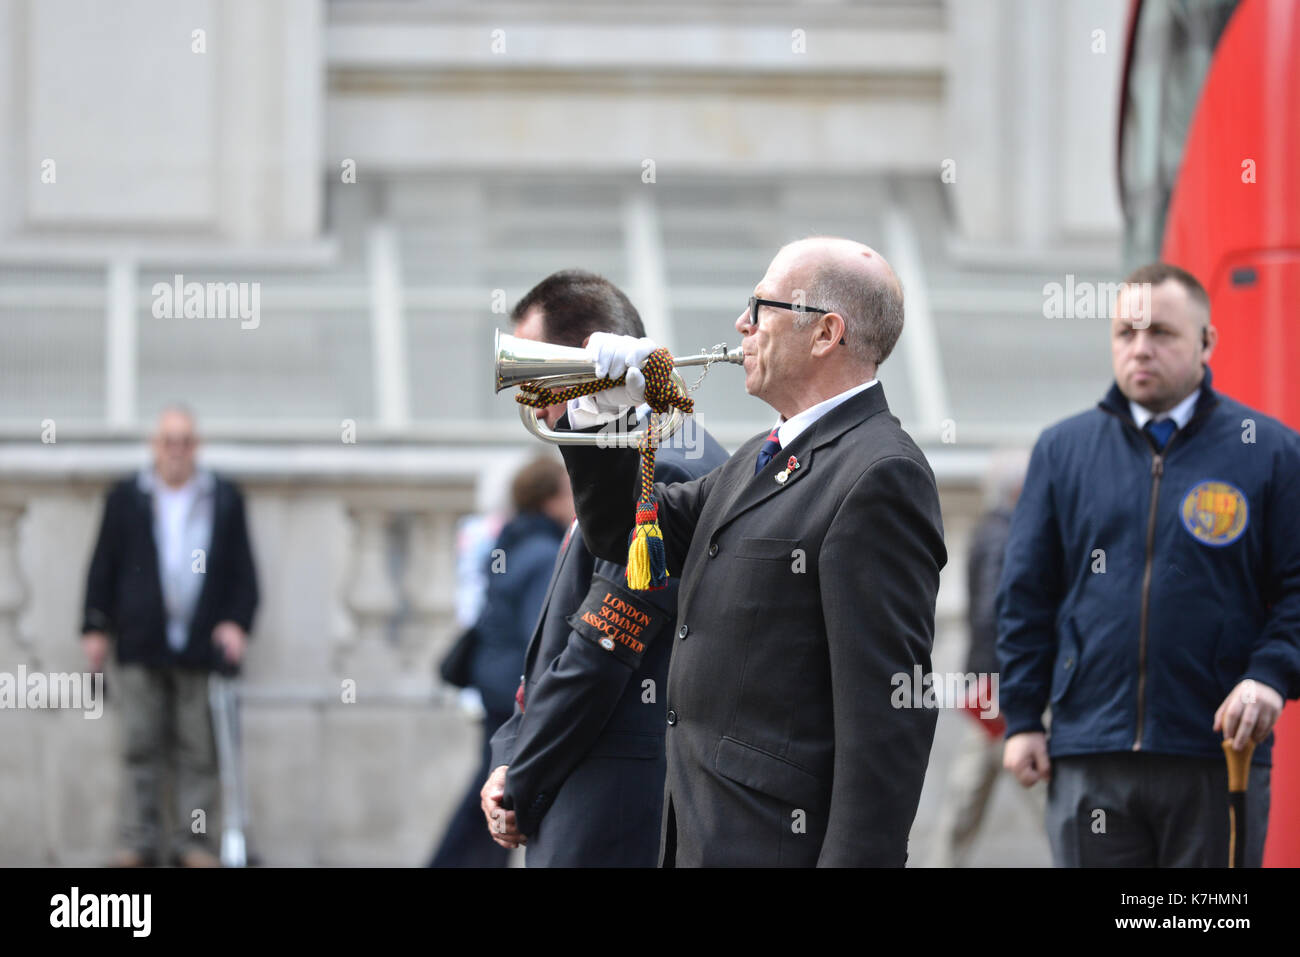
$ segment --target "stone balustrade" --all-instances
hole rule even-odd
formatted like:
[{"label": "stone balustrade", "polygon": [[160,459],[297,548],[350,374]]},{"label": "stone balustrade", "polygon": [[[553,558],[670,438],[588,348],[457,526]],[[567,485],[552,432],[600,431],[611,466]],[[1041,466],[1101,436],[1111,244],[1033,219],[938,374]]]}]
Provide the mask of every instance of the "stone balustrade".
[{"label": "stone balustrade", "polygon": [[[375,447],[268,441],[215,443],[200,453],[204,464],[236,480],[244,491],[262,598],[240,687],[252,854],[271,865],[416,865],[424,863],[477,763],[479,727],[432,672],[455,633],[455,543],[458,517],[499,505],[506,480],[537,446],[460,446],[395,442]],[[0,442],[0,671],[74,672],[86,668],[77,638],[88,565],[108,484],[146,461],[139,439],[70,443]],[[116,830],[120,729],[112,665],[106,673],[108,705],[98,721],[71,710],[0,710],[0,866],[97,864],[112,851]],[[949,558],[940,592],[934,667],[963,668],[966,542],[980,507],[975,464],[934,449],[941,484]],[[928,785],[913,834],[924,843],[938,797]]]},{"label": "stone balustrade", "polygon": [[[203,461],[243,487],[262,597],[242,678],[244,757],[249,796],[251,851],[270,865],[422,864],[477,762],[478,727],[435,678],[433,668],[455,633],[455,548],[457,520],[493,498],[491,485],[534,449],[451,452],[397,445],[377,448],[231,444],[204,450]],[[0,445],[0,671],[76,672],[86,668],[77,639],[88,564],[108,484],[144,462],[140,442]],[[107,858],[115,840],[120,731],[111,663],[106,674],[108,704],[100,720],[85,720],[80,711],[0,709],[0,865],[93,864]]]}]

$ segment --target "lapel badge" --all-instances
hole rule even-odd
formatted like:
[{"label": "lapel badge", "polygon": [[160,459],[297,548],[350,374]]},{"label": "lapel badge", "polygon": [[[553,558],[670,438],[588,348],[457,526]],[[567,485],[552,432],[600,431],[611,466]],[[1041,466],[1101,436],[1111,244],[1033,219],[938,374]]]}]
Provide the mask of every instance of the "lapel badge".
[{"label": "lapel badge", "polygon": [[783,485],[789,478],[791,472],[800,468],[800,464],[795,456],[791,455],[788,459],[786,469],[776,474],[775,479],[777,483]]}]

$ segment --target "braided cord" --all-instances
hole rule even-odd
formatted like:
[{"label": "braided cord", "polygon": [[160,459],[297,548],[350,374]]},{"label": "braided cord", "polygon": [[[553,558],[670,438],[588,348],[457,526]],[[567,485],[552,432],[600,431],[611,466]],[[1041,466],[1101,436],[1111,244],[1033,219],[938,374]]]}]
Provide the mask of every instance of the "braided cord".
[{"label": "braided cord", "polygon": [[518,403],[535,408],[542,408],[606,390],[624,384],[626,375],[616,379],[604,378],[559,389],[549,389],[536,383],[526,382],[521,384],[515,398]]},{"label": "braided cord", "polygon": [[[666,412],[671,408],[676,408],[685,413],[693,412],[694,403],[692,398],[678,391],[672,379],[674,368],[673,359],[667,349],[659,349],[649,355],[642,364],[641,370],[645,379],[645,400],[655,414]],[[533,408],[542,408],[603,391],[625,384],[625,375],[615,378],[607,377],[557,389],[550,389],[539,383],[531,382],[522,383],[515,397],[517,402]]]},{"label": "braided cord", "polygon": [[[690,396],[679,391],[673,381],[674,361],[667,349],[659,349],[649,355],[642,364],[641,371],[645,379],[645,400],[652,410],[647,427],[638,442],[640,457],[640,489],[627,569],[628,584],[637,591],[663,587],[667,580],[666,559],[660,530],[657,523],[657,508],[653,488],[659,415],[674,407],[687,414],[693,412],[694,402]],[[516,402],[536,408],[541,408],[622,385],[626,379],[625,375],[615,379],[607,377],[559,389],[549,389],[538,383],[524,383],[516,395]]]}]

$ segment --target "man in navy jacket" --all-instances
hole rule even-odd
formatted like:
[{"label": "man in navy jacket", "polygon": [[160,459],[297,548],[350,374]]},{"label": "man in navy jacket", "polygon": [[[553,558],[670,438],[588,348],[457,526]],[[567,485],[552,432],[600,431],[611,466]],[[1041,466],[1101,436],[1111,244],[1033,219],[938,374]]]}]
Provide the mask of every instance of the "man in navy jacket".
[{"label": "man in navy jacket", "polygon": [[[1300,695],[1300,436],[1280,423],[1212,390],[1208,362],[1217,342],[1205,290],[1193,276],[1173,266],[1153,263],[1124,282],[1110,328],[1115,383],[1098,407],[1046,429],[1036,444],[1013,523],[998,600],[1001,706],[1008,725],[1004,764],[1026,786],[1048,777],[1048,833],[1057,866],[1226,866],[1229,829],[1225,764],[1219,740],[1231,738],[1238,749],[1256,741],[1248,793],[1248,863],[1259,865],[1267,825],[1271,732],[1286,699]],[[1043,711],[1050,706],[1050,739],[1044,732]]]},{"label": "man in navy jacket", "polygon": [[[527,866],[655,866],[659,847],[665,775],[666,682],[676,616],[677,578],[660,591],[628,592],[622,566],[593,557],[573,525],[566,538],[528,649],[518,707],[492,739],[494,771],[482,789],[482,801],[489,828],[503,847],[527,843]],[[575,270],[553,274],[528,293],[513,310],[514,334],[526,339],[579,347],[594,330],[644,336],[640,315],[622,292],[602,277]],[[667,440],[656,455],[656,478],[661,481],[686,481],[707,473],[727,459],[726,451],[692,419],[683,430]],[[581,625],[580,613],[588,601],[602,602],[607,595],[624,606],[636,606],[644,649],[638,654],[620,646],[615,654],[598,643],[602,636]],[[566,408],[562,403],[540,413],[552,426]]]}]

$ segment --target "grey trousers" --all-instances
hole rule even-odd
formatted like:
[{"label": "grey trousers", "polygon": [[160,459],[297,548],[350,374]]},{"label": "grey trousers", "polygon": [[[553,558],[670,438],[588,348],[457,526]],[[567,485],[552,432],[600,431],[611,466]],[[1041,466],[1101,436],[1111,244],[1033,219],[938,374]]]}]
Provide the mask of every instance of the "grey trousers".
[{"label": "grey trousers", "polygon": [[118,667],[117,681],[124,722],[124,774],[121,807],[121,836],[124,848],[154,857],[162,852],[161,796],[162,768],[171,758],[174,765],[174,836],[170,849],[178,854],[195,849],[217,854],[219,782],[206,672],[125,664]]},{"label": "grey trousers", "polygon": [[[1229,850],[1229,821],[1226,760],[1127,752],[1053,758],[1048,788],[1047,830],[1055,867],[1227,867]],[[1247,866],[1261,866],[1269,812],[1270,768],[1252,764],[1247,791]]]}]

